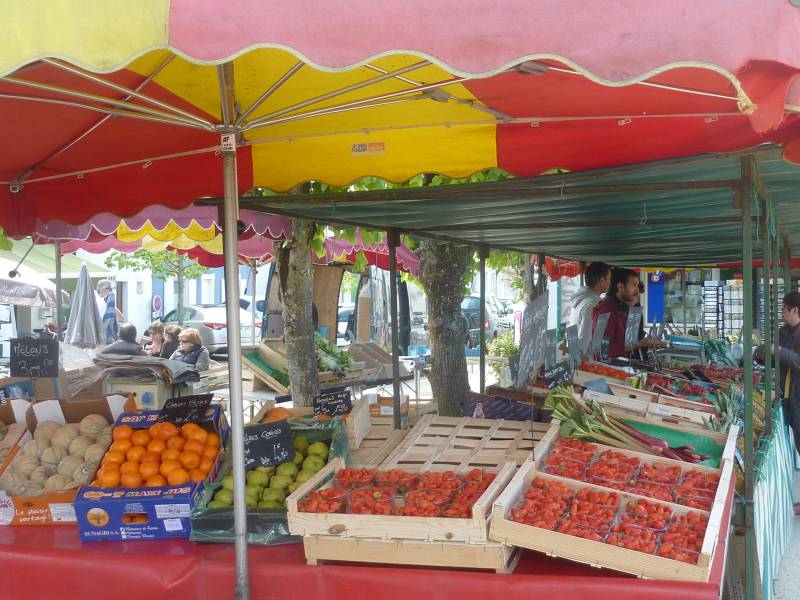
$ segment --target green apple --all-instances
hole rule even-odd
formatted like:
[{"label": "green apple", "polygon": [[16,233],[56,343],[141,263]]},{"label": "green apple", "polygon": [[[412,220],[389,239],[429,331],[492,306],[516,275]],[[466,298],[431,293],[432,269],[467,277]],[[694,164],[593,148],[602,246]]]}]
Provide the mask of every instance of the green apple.
[{"label": "green apple", "polygon": [[285,476],[293,480],[298,471],[297,465],[293,463],[284,463],[277,466],[276,472],[278,476]]},{"label": "green apple", "polygon": [[258,509],[270,509],[274,510],[277,509],[279,510],[285,508],[282,502],[271,500],[263,500],[258,503]]},{"label": "green apple", "polygon": [[234,474],[230,473],[224,477],[222,481],[222,485],[224,489],[227,489],[231,491],[234,489],[234,480],[233,475]]},{"label": "green apple", "polygon": [[305,483],[308,480],[315,475],[315,471],[310,470],[305,468],[299,472],[297,476],[295,481],[299,484]]},{"label": "green apple", "polygon": [[271,478],[270,484],[269,488],[275,488],[285,490],[292,481],[290,477],[283,475],[277,475]]},{"label": "green apple", "polygon": [[328,456],[328,446],[323,442],[319,441],[311,444],[308,449],[308,455],[315,455],[320,457],[324,460],[326,460]]},{"label": "green apple", "polygon": [[251,471],[247,473],[246,479],[248,484],[253,484],[258,485],[262,487],[267,487],[269,480],[269,476],[267,473],[256,471]]},{"label": "green apple", "polygon": [[302,470],[310,471],[314,474],[324,467],[324,459],[319,456],[314,454],[310,454],[304,461],[302,466]]},{"label": "green apple", "polygon": [[283,489],[273,488],[267,488],[263,493],[261,500],[273,500],[281,502],[285,500],[287,494]]},{"label": "green apple", "polygon": [[233,503],[233,493],[230,489],[222,488],[215,495],[213,500],[218,501],[222,503],[226,506],[231,506]]},{"label": "green apple", "polygon": [[294,447],[296,451],[306,454],[309,444],[305,437],[301,436],[296,436],[294,439]]}]

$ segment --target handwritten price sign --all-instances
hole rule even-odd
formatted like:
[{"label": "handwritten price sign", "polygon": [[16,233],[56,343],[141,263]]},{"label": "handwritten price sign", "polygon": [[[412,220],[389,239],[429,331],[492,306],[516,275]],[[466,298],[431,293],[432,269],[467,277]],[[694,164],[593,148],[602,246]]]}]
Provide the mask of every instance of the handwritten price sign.
[{"label": "handwritten price sign", "polygon": [[263,466],[273,466],[293,460],[295,456],[294,439],[290,427],[285,420],[271,423],[246,426],[244,430],[244,449],[245,469],[249,470]]}]

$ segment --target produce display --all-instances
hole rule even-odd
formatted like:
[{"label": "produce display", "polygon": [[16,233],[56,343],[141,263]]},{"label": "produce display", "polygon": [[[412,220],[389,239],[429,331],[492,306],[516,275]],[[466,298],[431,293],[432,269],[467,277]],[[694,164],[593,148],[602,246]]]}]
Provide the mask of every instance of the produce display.
[{"label": "produce display", "polygon": [[511,510],[510,519],[523,524],[595,541],[693,564],[697,563],[708,521],[708,515],[691,511],[681,514],[674,513],[669,506],[642,499],[630,499],[625,501],[618,493],[596,490],[587,487],[576,490],[567,486],[562,482],[535,477],[518,505]]},{"label": "produce display", "polygon": [[[248,508],[276,510],[285,510],[286,497],[326,465],[329,452],[329,446],[321,441],[310,443],[302,436],[294,436],[295,457],[293,461],[267,467],[258,467],[246,474],[246,499]],[[209,509],[229,507],[233,505],[234,491],[233,473],[228,473],[222,479],[222,485],[214,494],[208,505]]]},{"label": "produce display", "polygon": [[323,371],[342,372],[351,366],[352,362],[352,356],[348,353],[338,348],[336,344],[315,331],[314,337],[317,356],[318,370]]},{"label": "produce display", "polygon": [[91,486],[103,488],[128,488],[174,486],[203,481],[215,464],[220,448],[220,438],[216,433],[210,432],[195,423],[188,423],[179,428],[171,422],[161,422],[146,428],[133,428],[127,425],[114,426],[110,433],[112,442],[103,456]]},{"label": "produce display", "polygon": [[396,469],[382,471],[372,468],[360,468],[348,467],[338,471],[331,486],[309,492],[298,504],[298,512],[366,514],[459,518],[469,518],[474,505],[495,478],[495,474],[476,468],[463,475],[452,471],[431,471],[417,473]]},{"label": "produce display", "polygon": [[39,423],[33,433],[33,438],[24,444],[0,479],[0,488],[10,496],[25,497],[40,497],[46,494],[75,489],[89,481],[112,441],[112,428],[102,415],[94,414],[85,417],[79,424],[66,424],[48,420]]},{"label": "produce display", "polygon": [[711,510],[719,482],[719,477],[717,473],[692,469],[683,470],[680,466],[644,462],[640,459],[609,449],[604,450],[595,445],[573,438],[564,438],[554,445],[543,460],[543,472],[668,502],[672,502],[701,510]]},{"label": "produce display", "polygon": [[671,447],[666,441],[642,432],[621,420],[610,416],[599,403],[591,399],[586,399],[585,404],[576,400],[571,385],[567,384],[556,388],[549,393],[545,401],[544,409],[552,411],[553,417],[561,422],[561,436],[577,438],[619,448],[690,463],[698,463],[709,459],[707,455],[697,453],[692,446]]},{"label": "produce display", "polygon": [[623,381],[632,376],[632,374],[626,371],[597,363],[588,363],[584,362],[579,366],[579,370],[621,380]]},{"label": "produce display", "polygon": [[645,389],[684,400],[697,401],[706,404],[712,404],[715,393],[715,389],[711,387],[691,383],[690,381],[666,375],[654,373],[648,373],[644,385]]}]

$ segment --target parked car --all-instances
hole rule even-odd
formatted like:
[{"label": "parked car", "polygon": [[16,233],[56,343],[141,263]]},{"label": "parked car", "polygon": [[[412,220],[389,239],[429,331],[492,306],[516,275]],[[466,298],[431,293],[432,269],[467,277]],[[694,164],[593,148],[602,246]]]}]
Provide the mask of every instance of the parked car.
[{"label": "parked car", "polygon": [[[227,338],[227,317],[225,305],[188,305],[183,307],[183,328],[194,328],[198,330],[203,340],[203,344],[208,350],[210,354],[227,353],[228,349]],[[250,346],[252,338],[252,314],[240,307],[240,333],[243,345]],[[178,311],[176,309],[169,312],[162,321],[167,324],[178,324]],[[255,325],[260,329],[260,322]],[[261,336],[256,335],[257,342]]]},{"label": "parked car", "polygon": [[352,328],[352,317],[354,309],[354,304],[343,304],[339,306],[337,322],[337,345],[348,345],[354,338],[354,333],[350,329],[350,334],[348,337],[348,328]]},{"label": "parked car", "polygon": [[[465,297],[461,304],[461,310],[464,321],[465,328],[468,332],[468,343],[470,347],[478,346],[480,334],[480,295],[471,295]],[[495,296],[486,295],[486,320],[484,326],[486,333],[486,338],[491,339],[495,337],[506,329],[506,325],[501,322],[506,313],[506,310]]]}]

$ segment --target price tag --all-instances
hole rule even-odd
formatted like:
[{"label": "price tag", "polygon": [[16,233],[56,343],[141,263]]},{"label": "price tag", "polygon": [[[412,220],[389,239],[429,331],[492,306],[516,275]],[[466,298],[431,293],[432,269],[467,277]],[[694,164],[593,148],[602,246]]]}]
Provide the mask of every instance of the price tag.
[{"label": "price tag", "polygon": [[542,375],[548,389],[552,389],[563,383],[570,382],[572,379],[572,369],[569,361],[562,361],[555,366],[544,371]]},{"label": "price tag", "polygon": [[609,318],[609,313],[605,313],[598,316],[590,346],[589,356],[596,357],[600,354],[602,346],[602,341],[604,337]]},{"label": "price tag", "polygon": [[10,357],[10,372],[12,377],[49,378],[59,377],[59,345],[58,340],[42,338],[15,338],[11,340]]},{"label": "price tag", "polygon": [[524,388],[530,381],[531,371],[535,373],[544,362],[544,335],[546,330],[549,294],[542,294],[526,307],[523,314],[520,349],[519,368],[515,384],[516,388]]},{"label": "price tag", "polygon": [[642,319],[642,307],[633,307],[629,309],[626,325],[624,342],[625,340],[625,349],[629,351],[633,350],[639,338],[639,329]]},{"label": "price tag", "polygon": [[577,368],[581,361],[581,351],[577,325],[571,325],[566,328],[567,349],[570,357],[573,368]]},{"label": "price tag", "polygon": [[190,422],[197,422],[201,421],[210,405],[214,394],[203,394],[172,398],[168,399],[160,412],[156,421],[158,423],[168,421],[174,423],[177,427]]},{"label": "price tag", "polygon": [[273,466],[292,461],[295,457],[294,438],[289,424],[285,420],[270,423],[246,426],[244,430],[244,449],[245,469],[250,470],[263,466]]},{"label": "price tag", "polygon": [[337,388],[325,392],[314,398],[313,405],[314,415],[322,415],[335,416],[349,414],[352,409],[351,391],[344,388]]},{"label": "price tag", "polygon": [[224,152],[232,152],[236,150],[236,139],[235,134],[221,134],[221,150]]},{"label": "price tag", "polygon": [[545,330],[544,339],[544,366],[546,370],[554,368],[556,364],[556,329]]}]

